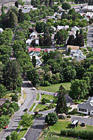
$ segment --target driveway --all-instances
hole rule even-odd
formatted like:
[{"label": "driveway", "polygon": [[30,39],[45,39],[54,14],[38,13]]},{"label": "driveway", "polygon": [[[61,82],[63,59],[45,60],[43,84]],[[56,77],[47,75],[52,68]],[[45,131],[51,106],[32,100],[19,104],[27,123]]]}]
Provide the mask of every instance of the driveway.
[{"label": "driveway", "polygon": [[31,84],[27,81],[23,81],[23,86],[24,90],[26,93],[27,94],[26,99],[24,103],[20,108],[14,115],[10,121],[10,122],[7,129],[2,131],[0,134],[0,140],[6,140],[6,137],[11,134],[11,132],[15,131],[18,126],[18,122],[21,120],[21,116],[25,113],[22,111],[26,108],[28,108],[28,110],[36,99],[36,92],[33,90],[31,90]]},{"label": "driveway", "polygon": [[71,121],[77,119],[75,120],[79,120],[79,123],[85,123],[87,125],[92,125],[93,127],[93,118],[84,117],[78,116],[72,116]]}]

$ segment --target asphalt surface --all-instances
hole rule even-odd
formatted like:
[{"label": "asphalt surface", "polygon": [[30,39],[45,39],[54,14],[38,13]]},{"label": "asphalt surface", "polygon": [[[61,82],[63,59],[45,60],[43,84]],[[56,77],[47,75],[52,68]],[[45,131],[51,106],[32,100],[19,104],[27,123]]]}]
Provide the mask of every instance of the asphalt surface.
[{"label": "asphalt surface", "polygon": [[37,139],[39,136],[41,132],[45,125],[45,117],[48,113],[52,112],[50,113],[54,112],[54,109],[49,110],[40,112],[39,113],[39,114],[43,114],[43,117],[37,118],[35,119],[33,125],[28,131],[25,136],[26,140],[37,140]]},{"label": "asphalt surface", "polygon": [[93,25],[91,26],[89,26],[88,29],[87,41],[87,45],[88,47],[92,47],[93,49]]},{"label": "asphalt surface", "polygon": [[9,124],[7,129],[3,130],[0,134],[0,140],[6,140],[6,137],[11,134],[11,132],[15,131],[18,126],[18,123],[21,119],[21,117],[24,113],[24,111],[23,111],[26,107],[28,110],[36,99],[36,91],[32,90],[31,89],[31,84],[27,81],[23,81],[23,86],[24,90],[26,93],[27,94],[26,99],[24,103],[20,108],[19,111],[16,112],[12,118]]},{"label": "asphalt surface", "polygon": [[93,118],[89,118],[79,117],[81,116],[77,117],[77,115],[75,118],[75,116],[71,118],[71,121],[77,119],[75,120],[79,120],[79,123],[85,123],[87,125],[92,125],[93,127]]}]

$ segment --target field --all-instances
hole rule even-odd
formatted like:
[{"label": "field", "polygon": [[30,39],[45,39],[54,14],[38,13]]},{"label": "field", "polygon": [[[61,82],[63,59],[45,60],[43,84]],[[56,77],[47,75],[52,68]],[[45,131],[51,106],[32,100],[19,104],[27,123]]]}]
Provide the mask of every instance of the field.
[{"label": "field", "polygon": [[50,92],[57,92],[58,91],[60,86],[62,85],[66,90],[70,90],[71,83],[69,82],[65,83],[54,84],[49,86],[44,86],[46,87],[42,86],[41,86],[37,89]]}]

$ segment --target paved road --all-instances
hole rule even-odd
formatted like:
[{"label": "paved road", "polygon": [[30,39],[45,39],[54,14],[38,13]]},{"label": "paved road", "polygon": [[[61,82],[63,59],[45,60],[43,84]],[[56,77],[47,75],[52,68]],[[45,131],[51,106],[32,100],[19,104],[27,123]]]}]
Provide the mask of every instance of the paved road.
[{"label": "paved road", "polygon": [[27,82],[29,81],[24,81],[23,83],[23,87],[27,95],[26,99],[23,105],[20,107],[19,111],[15,113],[11,120],[7,129],[2,131],[0,134],[0,140],[5,140],[7,135],[10,135],[12,131],[15,131],[18,125],[18,123],[21,119],[21,116],[25,113],[22,111],[26,108],[28,108],[29,110],[30,107],[36,99],[36,92],[33,90],[31,90],[31,85]]},{"label": "paved road", "polygon": [[54,109],[49,110],[40,112],[39,113],[39,114],[43,114],[43,117],[37,118],[35,120],[32,127],[29,129],[25,136],[26,140],[37,140],[37,139],[39,136],[41,132],[45,125],[45,117],[48,113],[53,112],[54,112]]},{"label": "paved road", "polygon": [[77,119],[75,120],[79,120],[79,123],[85,123],[87,125],[92,125],[93,127],[93,118],[88,118],[77,116],[73,116],[71,119],[71,121]]},{"label": "paved road", "polygon": [[92,47],[93,49],[93,25],[89,27],[88,26],[88,30],[87,41],[87,45],[88,47]]}]

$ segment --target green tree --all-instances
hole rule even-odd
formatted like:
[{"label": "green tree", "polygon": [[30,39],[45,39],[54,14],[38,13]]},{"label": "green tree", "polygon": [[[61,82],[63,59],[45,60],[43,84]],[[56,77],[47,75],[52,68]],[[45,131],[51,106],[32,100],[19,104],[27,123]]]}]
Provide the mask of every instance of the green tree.
[{"label": "green tree", "polygon": [[2,115],[0,118],[0,128],[4,128],[7,124],[8,126],[9,121],[9,117],[7,116]]},{"label": "green tree", "polygon": [[24,12],[23,14],[22,9],[19,9],[18,17],[18,21],[21,22],[25,21],[24,20]]},{"label": "green tree", "polygon": [[58,98],[56,108],[56,113],[67,113],[68,111],[68,110],[66,103],[65,96],[66,91],[64,89],[60,87],[59,91],[58,92]]},{"label": "green tree", "polygon": [[66,42],[66,40],[68,36],[68,31],[63,30],[59,30],[55,35],[55,39],[57,44],[62,45],[60,44],[65,44]]},{"label": "green tree", "polygon": [[33,69],[32,70],[27,72],[27,76],[30,81],[31,81],[33,86],[35,86],[39,84],[40,83],[39,78],[39,76],[35,68]]},{"label": "green tree", "polygon": [[19,77],[20,79],[20,87],[22,82],[20,72],[20,67],[18,63],[16,62],[18,61],[12,60],[14,61],[9,61],[6,65],[4,71],[4,82],[7,88],[7,89],[11,90],[9,89],[15,90],[19,84],[18,81]]},{"label": "green tree", "polygon": [[16,133],[15,131],[11,133],[11,140],[18,140],[18,136],[17,131]]},{"label": "green tree", "polygon": [[12,28],[16,28],[14,27],[18,25],[18,20],[16,15],[11,9],[8,13],[8,26]]},{"label": "green tree", "polygon": [[67,10],[71,8],[71,5],[68,3],[64,2],[62,5],[62,8],[65,10]]},{"label": "green tree", "polygon": [[22,119],[20,123],[22,126],[27,127],[31,125],[32,121],[32,116],[26,113],[26,115],[25,113],[22,117]]},{"label": "green tree", "polygon": [[17,103],[16,102],[12,102],[9,106],[9,108],[13,108],[15,112],[19,110],[19,107]]},{"label": "green tree", "polygon": [[48,113],[48,114],[45,118],[45,122],[50,125],[53,125],[57,122],[58,118],[56,114],[57,113]]},{"label": "green tree", "polygon": [[6,87],[4,85],[0,84],[0,97],[1,99],[4,95],[5,97],[6,91]]},{"label": "green tree", "polygon": [[76,79],[75,80],[71,82],[71,89],[69,95],[72,97],[70,98],[76,99],[80,99],[85,97],[88,93],[88,86],[86,80],[82,80]]}]

